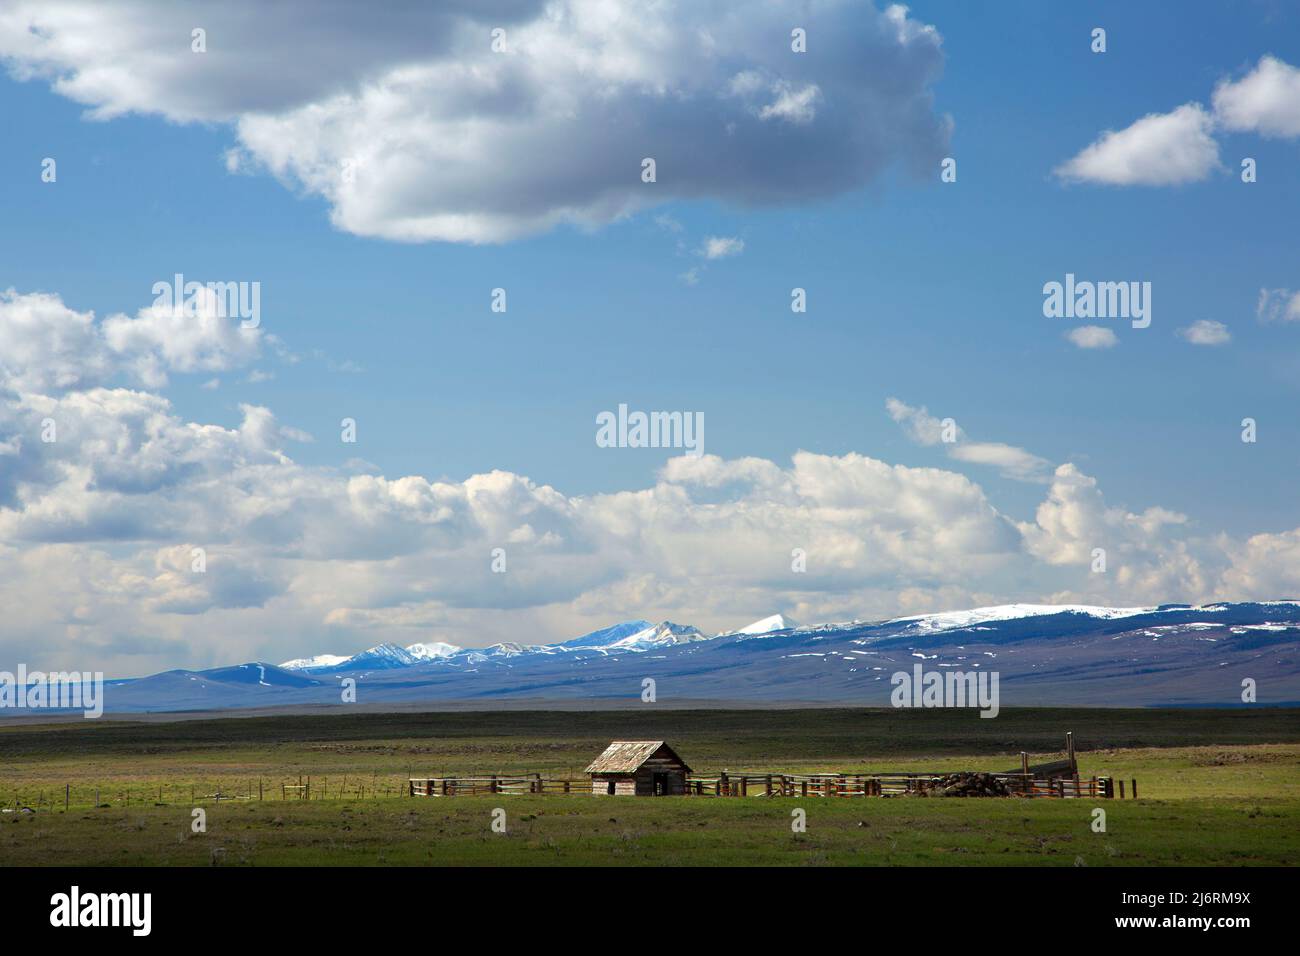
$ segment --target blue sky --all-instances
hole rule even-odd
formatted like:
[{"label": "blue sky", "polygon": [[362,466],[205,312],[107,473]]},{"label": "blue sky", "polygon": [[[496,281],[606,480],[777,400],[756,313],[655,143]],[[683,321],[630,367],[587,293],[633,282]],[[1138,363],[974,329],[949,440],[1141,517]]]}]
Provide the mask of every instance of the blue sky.
[{"label": "blue sky", "polygon": [[[368,209],[339,210],[292,160],[277,170],[285,137],[303,130],[293,108],[382,82],[382,61],[261,111],[237,89],[187,98],[142,74],[138,90],[102,77],[57,42],[44,47],[0,32],[8,74],[0,83],[7,148],[0,152],[0,288],[55,294],[72,312],[135,316],[169,277],[261,282],[263,343],[254,362],[192,372],[175,369],[149,391],[165,397],[176,420],[239,429],[245,403],[271,410],[279,424],[314,436],[278,449],[302,469],[458,482],[499,469],[578,499],[653,488],[676,450],[597,448],[595,414],[618,406],[703,412],[708,456],[763,459],[789,471],[796,451],[944,470],[974,483],[1009,526],[1035,522],[1055,468],[1068,463],[1097,483],[1117,523],[1156,507],[1184,517],[1168,542],[1137,521],[1120,544],[1135,570],[1128,580],[1068,577],[1071,558],[1025,536],[1003,568],[963,579],[964,559],[914,574],[840,562],[834,576],[805,591],[744,567],[720,570],[716,586],[729,597],[692,600],[676,566],[620,564],[621,587],[597,574],[590,590],[536,586],[504,600],[458,586],[449,597],[427,582],[388,599],[371,592],[357,606],[276,612],[276,595],[319,591],[323,581],[292,570],[303,556],[262,548],[225,525],[224,542],[250,560],[276,563],[250,598],[147,613],[115,605],[72,630],[119,667],[354,649],[382,640],[558,639],[611,618],[686,616],[701,626],[739,625],[775,610],[871,617],[966,600],[1096,600],[1110,603],[1295,596],[1272,571],[1293,540],[1266,541],[1270,572],[1241,564],[1250,535],[1285,535],[1300,524],[1294,487],[1300,435],[1300,322],[1259,318],[1260,291],[1300,288],[1296,235],[1300,142],[1276,116],[1214,123],[1220,165],[1181,183],[1069,180],[1053,172],[1111,131],[1194,102],[1210,110],[1216,84],[1243,82],[1268,54],[1292,69],[1300,60],[1300,10],[1266,4],[912,4],[908,22],[934,27],[939,69],[877,73],[860,63],[831,79],[818,76],[819,33],[813,28],[800,80],[821,84],[816,118],[754,127],[774,139],[748,184],[789,196],[767,205],[716,187],[709,169],[678,196],[667,166],[622,215],[588,214],[500,241],[397,240],[383,234],[406,196],[394,185]],[[1079,349],[1065,337],[1078,322],[1043,317],[1042,286],[1069,273],[1088,279],[1152,283],[1152,326],[1100,319],[1118,338],[1111,348]],[[888,160],[880,173],[809,199],[780,156],[837,121],[854,136],[881,137]],[[885,409],[889,397],[956,421],[970,441],[1010,445],[1049,464],[1041,480],[1018,481],[915,440]],[[10,561],[55,543],[109,555],[110,567],[199,540],[143,540],[137,532],[31,530],[10,502]],[[893,95],[915,100],[876,127],[836,115],[853,83]],[[868,4],[846,3],[816,15],[844,29],[843,50],[883,16]],[[461,194],[426,186],[445,172],[435,163],[418,168],[419,201],[455,207]],[[11,640],[11,653],[33,653],[42,629],[63,627],[54,607]],[[1179,332],[1200,321],[1223,323],[1229,343],[1193,345]],[[107,33],[116,65],[147,55],[151,42]],[[54,36],[78,29],[57,4],[29,14]],[[698,252],[709,236],[741,239],[741,253],[709,261]],[[801,23],[801,5],[772,4],[762,24]],[[208,58],[222,57],[238,21],[210,30]],[[703,521],[680,545],[709,529],[719,548],[749,540]],[[248,646],[214,648],[211,635],[252,628]],[[682,106],[659,130],[714,120]],[[595,554],[600,542],[556,529],[556,539]],[[940,183],[936,158],[956,157],[958,182]],[[707,136],[677,164],[712,163]],[[437,71],[464,62],[454,47],[431,55]],[[337,441],[341,418],[359,422],[355,446]],[[808,313],[790,312],[790,289],[807,289]],[[489,311],[492,288],[507,289],[508,312]],[[1240,182],[1241,158],[1257,160],[1258,182]],[[1242,443],[1240,421],[1256,418],[1260,440]],[[1107,29],[1107,52],[1090,52],[1090,30]],[[57,158],[57,182],[40,181],[42,158]],[[541,187],[519,172],[521,206]],[[17,494],[30,510],[41,498],[34,483]],[[271,69],[250,79],[269,88],[281,81]],[[703,482],[724,497],[730,477]],[[689,15],[723,17],[725,3]],[[393,623],[419,606],[418,625]],[[80,659],[71,636],[59,656]],[[946,149],[932,140],[950,120]]]}]

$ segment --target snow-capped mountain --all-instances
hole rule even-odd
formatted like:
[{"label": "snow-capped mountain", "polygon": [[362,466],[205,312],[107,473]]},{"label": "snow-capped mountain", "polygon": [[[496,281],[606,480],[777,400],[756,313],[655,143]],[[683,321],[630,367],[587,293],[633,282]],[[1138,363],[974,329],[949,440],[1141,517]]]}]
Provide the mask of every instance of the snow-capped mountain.
[{"label": "snow-capped mountain", "polygon": [[606,647],[653,626],[651,622],[641,619],[624,622],[605,628],[597,630],[565,642],[557,646],[572,649],[587,647]]},{"label": "snow-capped mountain", "polygon": [[391,643],[381,643],[346,659],[342,662],[328,667],[312,667],[310,672],[394,669],[408,667],[416,663],[418,659],[407,649]]},{"label": "snow-capped mountain", "polygon": [[669,621],[663,621],[614,642],[606,648],[612,651],[642,651],[663,647],[709,640],[712,639],[694,627],[676,624]]},{"label": "snow-capped mountain", "polygon": [[658,681],[659,701],[730,703],[817,702],[853,706],[890,706],[891,675],[920,665],[935,671],[988,671],[1000,674],[1002,706],[1065,706],[1240,705],[1243,680],[1258,681],[1260,705],[1300,703],[1300,601],[1135,608],[1018,604],[869,621],[801,626],[778,614],[712,637],[687,625],[630,621],[563,643],[544,645],[505,642],[482,649],[427,644],[425,655],[384,643],[347,659],[324,655],[288,663],[318,662],[324,666],[285,667],[256,663],[199,671],[171,671],[139,679],[109,681],[105,693],[105,709],[121,712],[222,709],[275,706],[308,707],[339,703],[336,675],[355,676],[362,700],[372,706],[472,701],[491,708],[493,700],[639,706],[642,680],[651,675]]},{"label": "snow-capped mountain", "polygon": [[421,662],[447,658],[463,652],[461,648],[444,642],[414,643],[404,648],[390,643],[376,645],[350,657],[332,654],[322,654],[283,662],[279,667],[290,670],[316,672],[405,667]]},{"label": "snow-capped mountain", "polygon": [[463,648],[444,642],[430,642],[408,645],[405,649],[416,661],[434,660],[450,657],[461,652]]},{"label": "snow-capped mountain", "polygon": [[656,625],[644,620],[633,620],[619,623],[558,644],[527,644],[519,642],[503,642],[480,648],[463,648],[443,642],[416,643],[403,648],[392,644],[377,645],[351,657],[326,654],[284,662],[280,667],[317,674],[364,670],[401,668],[421,664],[445,664],[451,666],[469,666],[532,655],[571,652],[635,652],[711,638],[696,628],[665,621]]},{"label": "snow-capped mountain", "polygon": [[761,619],[735,631],[723,632],[727,635],[760,635],[799,627],[797,623],[787,616],[778,613]]}]

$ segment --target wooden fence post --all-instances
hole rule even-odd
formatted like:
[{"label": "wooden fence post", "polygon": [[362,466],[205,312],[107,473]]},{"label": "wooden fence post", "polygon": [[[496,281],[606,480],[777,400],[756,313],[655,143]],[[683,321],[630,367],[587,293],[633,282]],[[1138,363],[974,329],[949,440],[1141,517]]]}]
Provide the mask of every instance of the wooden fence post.
[{"label": "wooden fence post", "polygon": [[1131,780],[1132,786],[1132,795],[1133,799],[1137,799],[1138,795],[1138,790],[1136,777]]}]

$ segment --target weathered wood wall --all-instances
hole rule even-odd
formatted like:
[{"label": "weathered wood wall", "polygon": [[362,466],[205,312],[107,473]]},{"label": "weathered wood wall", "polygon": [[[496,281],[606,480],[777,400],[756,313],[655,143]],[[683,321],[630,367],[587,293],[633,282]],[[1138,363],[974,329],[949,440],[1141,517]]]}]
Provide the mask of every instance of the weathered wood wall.
[{"label": "weathered wood wall", "polygon": [[611,781],[615,784],[615,796],[629,796],[636,795],[636,781],[632,775],[592,775],[592,794],[599,796],[609,795],[608,786]]}]

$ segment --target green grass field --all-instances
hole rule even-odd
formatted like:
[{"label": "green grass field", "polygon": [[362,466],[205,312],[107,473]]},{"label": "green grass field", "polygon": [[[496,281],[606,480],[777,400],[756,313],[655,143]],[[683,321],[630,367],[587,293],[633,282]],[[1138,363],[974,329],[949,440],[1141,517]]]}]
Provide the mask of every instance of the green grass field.
[{"label": "green grass field", "polygon": [[[10,865],[373,865],[377,864],[688,865],[1289,865],[1300,859],[1300,715],[1294,710],[1006,710],[994,721],[969,712],[864,710],[525,712],[294,716],[137,723],[105,721],[27,726],[0,724],[0,807],[36,810],[0,814],[0,862]],[[615,799],[580,796],[491,796],[417,800],[404,796],[407,776],[535,772],[575,777],[611,738],[667,739],[696,771],[814,771],[1001,770],[1015,767],[1020,749],[1048,759],[1059,752],[1067,729],[1075,732],[1081,772],[1139,781],[1140,800],[715,798]],[[312,777],[313,800],[281,799],[281,785]],[[205,808],[207,833],[191,832],[192,808]],[[1093,805],[1106,809],[1106,833],[1091,830]],[[794,834],[790,825],[795,808],[806,810],[807,831]],[[495,809],[505,810],[505,834],[490,828]]]}]

